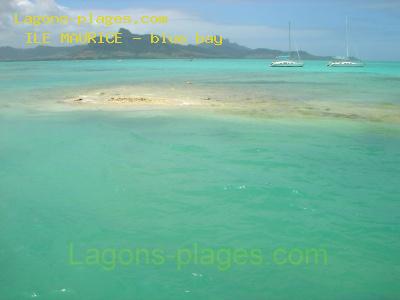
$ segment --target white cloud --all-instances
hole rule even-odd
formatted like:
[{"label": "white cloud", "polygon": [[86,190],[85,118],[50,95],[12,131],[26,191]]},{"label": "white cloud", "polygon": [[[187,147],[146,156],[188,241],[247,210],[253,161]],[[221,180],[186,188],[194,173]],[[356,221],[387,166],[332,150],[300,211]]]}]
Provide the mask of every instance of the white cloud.
[{"label": "white cloud", "polygon": [[[38,0],[34,1],[30,0],[3,0],[0,4],[0,45],[23,46],[25,38],[25,31],[31,31],[33,28],[25,25],[15,25],[13,21],[13,15],[17,13],[22,16],[29,15],[57,15],[64,14],[65,8],[60,6],[53,0]],[[34,31],[47,31],[49,28],[45,26],[41,28],[34,28]]]}]

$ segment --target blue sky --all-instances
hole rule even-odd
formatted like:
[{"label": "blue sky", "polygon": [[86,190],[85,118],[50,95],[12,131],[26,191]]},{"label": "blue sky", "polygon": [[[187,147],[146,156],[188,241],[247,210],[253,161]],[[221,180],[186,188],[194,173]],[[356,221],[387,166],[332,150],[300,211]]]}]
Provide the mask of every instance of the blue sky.
[{"label": "blue sky", "polygon": [[[319,36],[314,40],[310,37],[306,37],[302,40],[294,34],[296,41],[300,48],[317,54],[332,55],[341,55],[343,51],[345,18],[349,16],[351,29],[352,52],[366,59],[377,59],[400,60],[400,0],[322,0],[318,1],[312,0],[301,1],[297,0],[282,0],[278,1],[270,0],[201,0],[197,1],[181,0],[148,0],[144,1],[120,0],[109,1],[103,0],[90,0],[86,1],[74,0],[60,0],[59,3],[68,7],[83,8],[125,9],[130,8],[175,9],[195,15],[205,20],[218,24],[227,24],[257,26],[261,25],[271,27],[285,29],[290,19],[294,24],[295,30],[309,30],[326,31],[326,35]],[[249,32],[249,35],[240,39],[236,37],[234,41],[252,47],[286,48],[285,39],[281,39],[278,43],[269,46],[267,36],[264,43],[262,36],[257,36],[257,32]]]},{"label": "blue sky", "polygon": [[[293,32],[295,43],[299,48],[315,54],[326,55],[344,55],[344,42],[345,20],[346,16],[350,18],[351,34],[351,48],[352,54],[367,60],[400,60],[400,0],[279,0],[171,0],[148,0],[144,1],[130,0],[5,0],[7,1],[27,1],[33,3],[51,3],[63,6],[70,10],[83,11],[97,10],[111,15],[126,14],[134,10],[142,10],[156,14],[165,12],[172,15],[170,27],[165,28],[167,33],[186,34],[204,29],[204,34],[222,34],[224,38],[252,48],[263,47],[283,50],[287,48],[287,24],[289,20],[293,23],[294,28]],[[160,27],[146,28],[127,28],[138,33],[165,30]]]}]

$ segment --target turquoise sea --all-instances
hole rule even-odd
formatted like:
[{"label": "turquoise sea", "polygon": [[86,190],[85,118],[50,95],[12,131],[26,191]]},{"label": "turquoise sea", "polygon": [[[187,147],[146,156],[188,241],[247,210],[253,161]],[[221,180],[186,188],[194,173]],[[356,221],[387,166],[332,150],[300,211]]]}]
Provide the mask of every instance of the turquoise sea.
[{"label": "turquoise sea", "polygon": [[184,109],[139,109],[123,111],[53,109],[60,99],[93,89],[122,85],[152,88],[158,93],[191,89],[185,82],[190,81],[196,90],[232,101],[246,101],[244,95],[257,99],[297,103],[353,103],[368,107],[390,107],[392,112],[400,111],[400,62],[369,62],[364,68],[344,69],[328,69],[325,62],[308,62],[303,69],[271,69],[265,60],[109,60],[99,61],[9,62],[0,65],[0,299],[346,299],[400,299],[400,127],[398,122],[343,118],[339,116],[295,117],[282,115],[272,118]]}]

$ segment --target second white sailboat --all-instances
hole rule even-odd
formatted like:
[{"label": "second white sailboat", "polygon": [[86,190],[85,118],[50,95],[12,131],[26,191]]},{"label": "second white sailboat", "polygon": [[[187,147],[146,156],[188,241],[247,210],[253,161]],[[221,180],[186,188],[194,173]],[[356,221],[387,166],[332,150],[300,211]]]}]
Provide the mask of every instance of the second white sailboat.
[{"label": "second white sailboat", "polygon": [[362,67],[364,66],[363,62],[362,62],[358,60],[354,60],[350,57],[349,44],[349,38],[348,19],[346,16],[346,57],[337,57],[333,60],[328,63],[328,67]]}]

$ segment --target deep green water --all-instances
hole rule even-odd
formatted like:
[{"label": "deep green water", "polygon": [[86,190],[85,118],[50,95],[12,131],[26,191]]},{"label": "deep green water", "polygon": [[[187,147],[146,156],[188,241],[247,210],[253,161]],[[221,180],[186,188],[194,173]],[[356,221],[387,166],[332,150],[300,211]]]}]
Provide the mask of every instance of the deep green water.
[{"label": "deep green water", "polygon": [[[400,63],[369,63],[365,69],[327,70],[322,62],[311,62],[302,70],[269,70],[265,61],[198,60],[193,62],[168,60],[119,61],[3,63],[0,67],[0,299],[364,299],[398,299],[400,295],[400,218],[400,130],[398,124],[375,123],[329,119],[297,120],[282,119],[264,120],[194,112],[167,111],[101,112],[48,112],[35,110],[35,103],[51,100],[59,93],[69,93],[80,89],[117,84],[154,84],[164,86],[191,79],[207,88],[220,87],[255,90],[260,94],[284,98],[358,101],[384,103],[400,103]],[[127,254],[136,253],[141,253],[129,263]],[[311,249],[319,249],[320,257],[312,256]],[[104,256],[95,261],[93,252]]]}]

